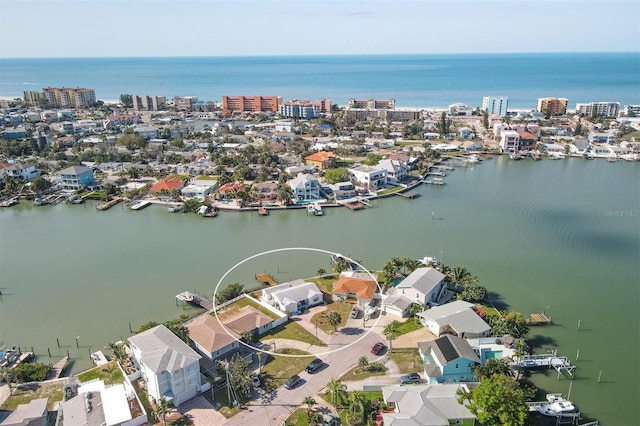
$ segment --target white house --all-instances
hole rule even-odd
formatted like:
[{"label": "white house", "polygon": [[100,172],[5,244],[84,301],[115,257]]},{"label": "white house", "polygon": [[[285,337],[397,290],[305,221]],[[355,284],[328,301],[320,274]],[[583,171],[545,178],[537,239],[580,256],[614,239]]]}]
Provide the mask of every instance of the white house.
[{"label": "white house", "polygon": [[196,180],[181,189],[181,194],[184,199],[194,198],[202,201],[208,195],[214,190],[217,185],[217,181],[204,181]]},{"label": "white house", "polygon": [[353,178],[354,183],[358,186],[373,190],[383,189],[387,184],[387,169],[361,165],[360,166],[352,167],[348,169]]},{"label": "white house", "polygon": [[12,165],[3,169],[2,171],[5,175],[30,181],[39,176],[40,176],[41,172],[34,165],[28,164],[12,164]]},{"label": "white house", "polygon": [[411,306],[414,302],[407,297],[401,294],[396,294],[395,288],[383,297],[383,308],[385,312],[403,318],[407,317],[409,315]]},{"label": "white house", "polygon": [[320,186],[317,178],[313,175],[300,173],[293,179],[288,182],[288,183],[292,190],[294,199],[298,201],[307,200],[320,200]]},{"label": "white house", "polygon": [[319,290],[315,284],[299,279],[267,288],[262,290],[262,300],[271,305],[285,312],[296,313],[308,308],[323,303],[323,293]]},{"label": "white house", "polygon": [[383,159],[378,162],[378,167],[387,171],[387,179],[389,183],[393,184],[397,184],[401,181],[407,176],[408,172],[408,167],[406,163],[402,161],[398,160],[388,159]]},{"label": "white house", "polygon": [[474,304],[464,301],[455,301],[439,306],[437,306],[417,314],[420,321],[433,334],[438,337],[444,334],[451,334],[465,338],[473,338],[487,336],[492,328],[473,310]]},{"label": "white house", "polygon": [[384,411],[382,415],[384,426],[395,426],[422,425],[435,426],[458,425],[474,425],[475,417],[465,405],[458,403],[457,398],[458,392],[469,393],[469,390],[465,384],[439,384],[437,385],[391,386],[382,388],[383,399],[388,406],[393,408],[393,412]]},{"label": "white house", "polygon": [[395,295],[403,295],[413,302],[421,305],[425,308],[432,304],[436,304],[442,295],[446,287],[445,282],[445,275],[433,268],[429,267],[422,267],[415,270],[394,288]]},{"label": "white house", "polygon": [[163,325],[159,325],[129,338],[128,340],[133,356],[133,360],[140,370],[142,378],[146,381],[148,394],[157,401],[163,396],[176,407],[195,396],[200,392],[201,387],[199,363],[201,356]]},{"label": "white house", "polygon": [[500,141],[499,145],[502,152],[516,152],[519,150],[520,136],[518,132],[514,130],[504,130],[500,135]]}]

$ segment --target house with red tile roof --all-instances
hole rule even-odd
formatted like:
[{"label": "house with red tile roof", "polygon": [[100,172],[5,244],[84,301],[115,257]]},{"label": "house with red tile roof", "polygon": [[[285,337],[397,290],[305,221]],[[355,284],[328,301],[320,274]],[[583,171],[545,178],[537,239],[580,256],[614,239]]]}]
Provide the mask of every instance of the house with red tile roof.
[{"label": "house with red tile roof", "polygon": [[335,164],[337,157],[335,153],[328,151],[320,151],[305,157],[305,164],[309,165],[313,165],[321,169],[325,170],[335,166]]},{"label": "house with red tile roof", "polygon": [[231,182],[222,185],[218,188],[218,192],[221,198],[233,198],[237,192],[249,187],[250,186],[242,182]]},{"label": "house with red tile roof", "polygon": [[333,283],[333,300],[340,300],[355,299],[359,305],[365,305],[372,301],[377,287],[377,282],[368,275],[370,274],[360,273],[356,273],[352,271],[342,272],[338,280]]},{"label": "house with red tile roof", "polygon": [[172,178],[166,178],[156,183],[150,187],[150,192],[154,193],[163,191],[164,190],[170,192],[176,189],[181,190],[184,186],[184,181],[179,177]]}]

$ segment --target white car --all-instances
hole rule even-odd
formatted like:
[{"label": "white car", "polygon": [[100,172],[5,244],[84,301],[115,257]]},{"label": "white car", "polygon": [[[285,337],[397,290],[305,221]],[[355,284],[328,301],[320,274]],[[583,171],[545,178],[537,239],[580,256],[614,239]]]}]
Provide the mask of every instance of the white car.
[{"label": "white car", "polygon": [[358,318],[360,311],[360,310],[357,305],[354,305],[351,310],[350,314],[350,318],[354,318],[352,319]]}]

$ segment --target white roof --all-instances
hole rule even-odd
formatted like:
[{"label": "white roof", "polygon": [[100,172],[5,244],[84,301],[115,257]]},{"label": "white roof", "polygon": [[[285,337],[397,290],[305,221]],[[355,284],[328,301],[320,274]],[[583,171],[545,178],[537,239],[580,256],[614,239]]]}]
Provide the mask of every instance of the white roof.
[{"label": "white roof", "polygon": [[159,325],[134,336],[128,338],[130,343],[140,350],[140,362],[144,363],[152,372],[157,373],[164,371],[173,372],[199,361],[202,357],[163,325]]},{"label": "white roof", "polygon": [[102,395],[103,409],[107,426],[118,425],[132,419],[131,411],[130,411],[125,390],[123,386],[113,386],[103,390]]},{"label": "white roof", "polygon": [[470,333],[481,334],[491,329],[491,327],[476,313],[471,308],[473,304],[463,301],[455,301],[441,306],[437,306],[418,314],[418,316],[423,318],[428,321],[435,322],[440,327],[448,325],[456,331],[460,335],[464,333]]},{"label": "white roof", "polygon": [[446,276],[439,271],[430,267],[423,267],[415,270],[395,287],[398,289],[407,288],[413,288],[426,295],[433,291],[436,287]]}]

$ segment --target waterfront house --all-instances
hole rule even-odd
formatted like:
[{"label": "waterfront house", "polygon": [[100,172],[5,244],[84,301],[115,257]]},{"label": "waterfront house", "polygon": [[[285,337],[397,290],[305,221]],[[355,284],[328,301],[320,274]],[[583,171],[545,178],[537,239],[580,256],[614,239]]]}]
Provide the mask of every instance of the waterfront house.
[{"label": "waterfront house", "polygon": [[461,144],[460,148],[466,152],[468,153],[472,153],[482,151],[483,147],[481,143],[476,142],[472,141],[465,141],[465,142]]},{"label": "waterfront house", "polygon": [[341,272],[339,279],[333,282],[332,296],[334,301],[355,300],[358,305],[363,306],[369,303],[373,300],[377,285],[377,281],[371,278],[369,274],[355,273],[353,271]]},{"label": "waterfront house", "polygon": [[213,180],[197,179],[192,182],[181,189],[181,194],[184,199],[188,199],[193,198],[203,201],[205,197],[209,195],[214,191],[217,186],[217,181]]},{"label": "waterfront house", "polygon": [[499,145],[503,153],[513,152],[517,152],[519,149],[520,140],[520,136],[517,131],[511,130],[505,130],[501,132]]},{"label": "waterfront house", "polygon": [[424,370],[428,383],[433,384],[466,382],[474,380],[474,376],[473,367],[480,363],[480,359],[466,340],[457,336],[445,335],[432,341],[418,343],[419,354],[424,364]]},{"label": "waterfront house", "polygon": [[325,170],[334,167],[337,157],[335,153],[328,151],[320,151],[305,157],[305,164],[309,165],[313,165],[322,170]]},{"label": "waterfront house", "polygon": [[445,275],[436,269],[431,267],[422,267],[415,270],[395,287],[392,292],[388,292],[389,295],[402,295],[406,297],[414,303],[417,303],[424,308],[431,305],[437,304],[446,287],[445,282]]},{"label": "waterfront house", "polygon": [[450,334],[464,338],[479,337],[487,336],[492,328],[473,310],[474,304],[462,300],[451,302],[443,305],[434,307],[417,314],[420,322],[433,334],[438,337],[446,334]]},{"label": "waterfront house", "polygon": [[354,186],[352,182],[340,182],[328,186],[333,193],[335,200],[342,200],[351,198],[356,197],[357,193]]},{"label": "waterfront house", "polygon": [[30,181],[39,176],[40,176],[41,172],[40,170],[36,169],[34,165],[28,164],[16,164],[12,164],[7,167],[1,169],[3,175],[26,180]]},{"label": "waterfront house", "polygon": [[570,145],[570,151],[572,155],[576,155],[581,156],[585,154],[589,149],[590,148],[590,144],[588,140],[586,139],[581,138],[579,139],[574,139]]},{"label": "waterfront house", "polygon": [[356,186],[375,191],[382,189],[387,185],[387,170],[376,167],[360,165],[348,169],[353,181]]},{"label": "waterfront house", "polygon": [[479,356],[481,365],[485,365],[486,361],[490,359],[502,359],[507,360],[510,364],[516,358],[516,351],[514,348],[514,339],[508,335],[503,337],[488,337],[470,338],[466,339],[474,351]]},{"label": "waterfront house", "polygon": [[157,193],[166,192],[170,193],[174,190],[179,190],[184,187],[184,183],[181,177],[174,177],[172,178],[166,178],[159,181],[152,185],[149,189],[150,192],[155,194]]},{"label": "waterfront house", "polygon": [[320,200],[320,186],[317,178],[310,174],[299,173],[295,178],[291,179],[288,183],[293,192],[293,198],[297,201],[316,200]]},{"label": "waterfront house", "polygon": [[[397,294],[396,290],[391,288],[383,298],[383,308],[385,312],[399,317],[404,318],[410,314],[411,306],[415,303],[407,297],[401,294]],[[422,305],[418,303],[422,309]]]},{"label": "waterfront house", "polygon": [[381,413],[384,426],[445,426],[454,425],[473,426],[475,422],[475,417],[466,406],[457,401],[458,392],[469,393],[467,386],[463,384],[443,384],[439,385],[391,386],[382,387],[383,400],[392,411],[386,410]]},{"label": "waterfront house", "polygon": [[47,406],[48,398],[37,398],[23,404],[19,404],[16,409],[11,412],[6,418],[0,422],[0,425],[5,426],[40,426],[47,425],[47,419],[48,413]]},{"label": "waterfront house", "polygon": [[58,183],[63,189],[76,190],[86,187],[91,187],[97,185],[94,175],[93,169],[82,166],[71,166],[56,173]]},{"label": "waterfront house", "polygon": [[387,179],[388,183],[396,185],[406,178],[409,169],[406,162],[398,160],[390,159],[383,159],[378,162],[377,168],[378,167],[387,171]]},{"label": "waterfront house", "polygon": [[255,196],[257,201],[264,202],[269,202],[277,200],[278,184],[275,182],[259,182],[254,184],[252,188],[252,193],[255,189]]},{"label": "waterfront house", "polygon": [[176,407],[195,396],[199,393],[201,388],[199,362],[201,356],[163,325],[159,325],[133,336],[128,339],[134,362],[139,369],[142,377],[146,383],[149,396],[157,401],[164,397]]},{"label": "waterfront house", "polygon": [[206,313],[186,323],[185,323],[192,346],[201,354],[212,361],[240,348],[240,344],[237,339],[240,339],[240,334],[230,329],[226,329],[221,325],[219,320],[213,315]]},{"label": "waterfront house", "polygon": [[524,150],[526,151],[534,149],[538,138],[533,134],[527,131],[522,130],[517,132],[519,136],[518,150]]},{"label": "waterfront house", "polygon": [[218,189],[218,194],[221,199],[230,199],[235,198],[238,192],[243,190],[249,186],[242,182],[231,182],[221,185]]},{"label": "waterfront house", "polygon": [[284,312],[294,313],[298,313],[310,307],[323,303],[323,293],[319,290],[315,284],[300,279],[266,288],[262,290],[262,300],[268,304],[277,308]]}]

